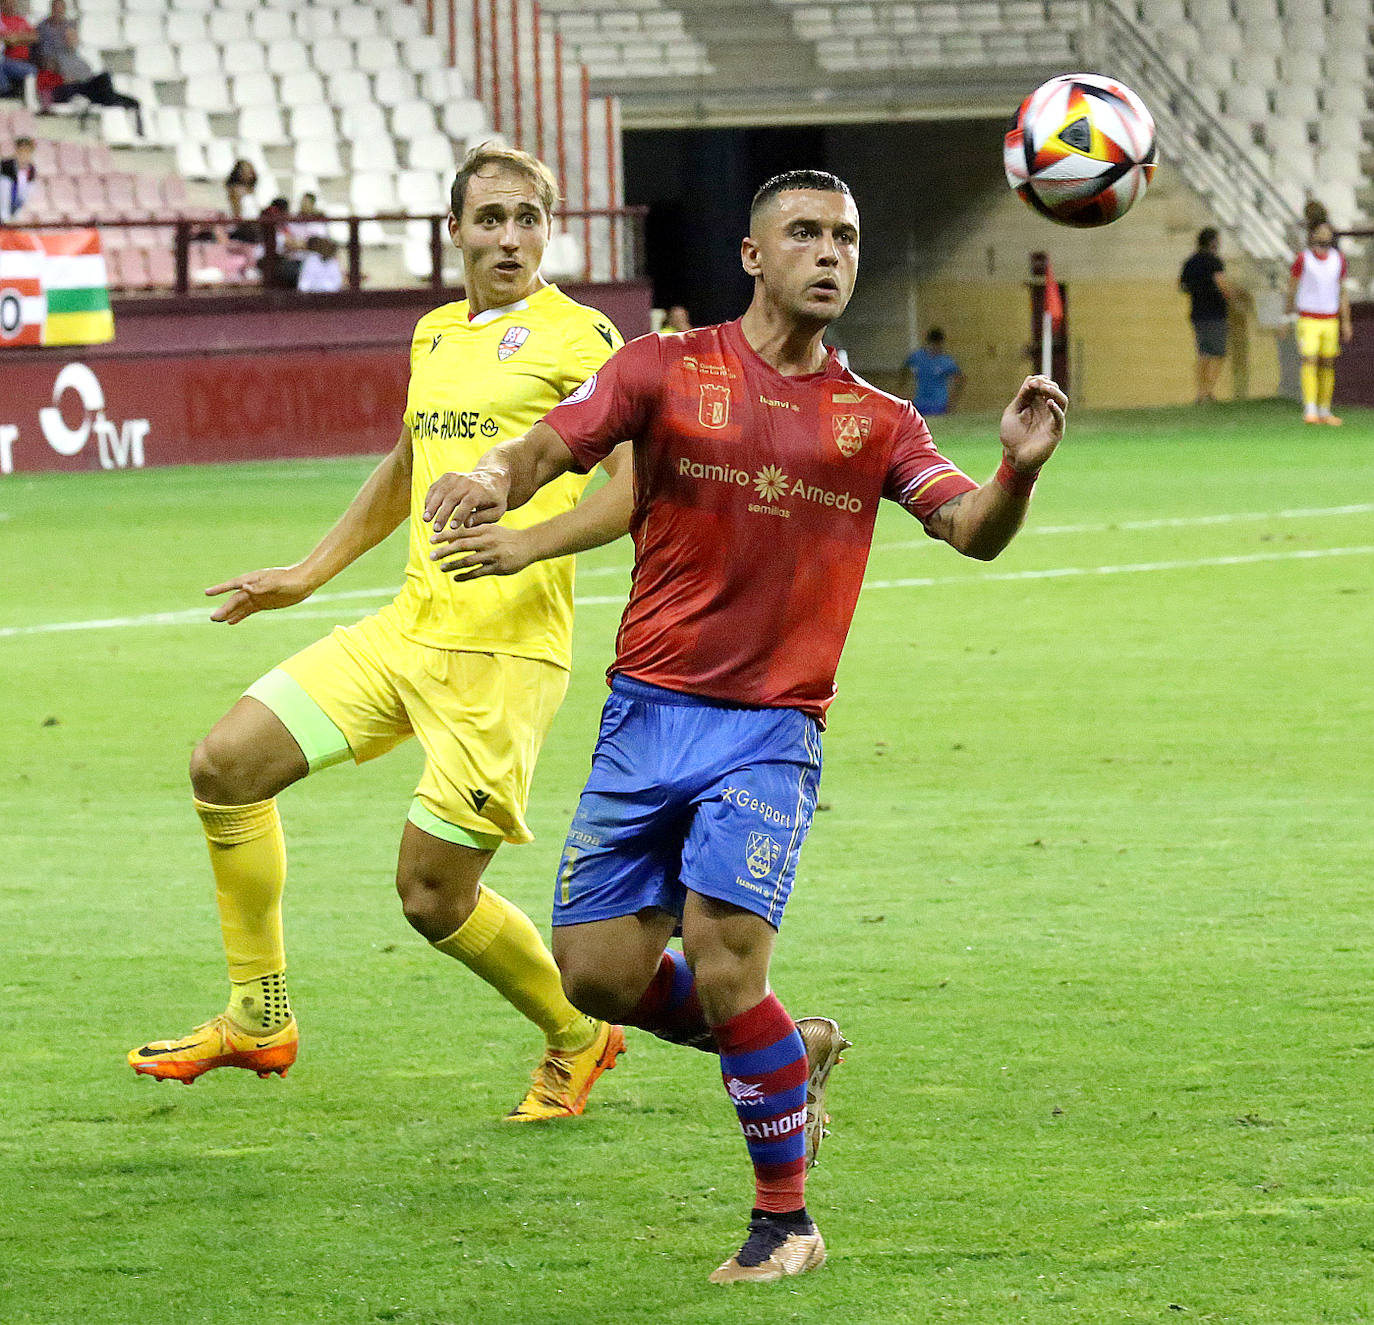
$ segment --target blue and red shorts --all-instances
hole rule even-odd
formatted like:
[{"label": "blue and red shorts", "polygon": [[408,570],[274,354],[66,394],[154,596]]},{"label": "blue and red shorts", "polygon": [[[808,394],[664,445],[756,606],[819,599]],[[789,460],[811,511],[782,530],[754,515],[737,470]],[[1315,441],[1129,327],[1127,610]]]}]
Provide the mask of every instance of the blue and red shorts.
[{"label": "blue and red shorts", "polygon": [[755,912],[777,929],[793,883],[799,853],[814,816],[822,759],[820,727],[814,719],[796,709],[747,707],[675,692],[617,674],[604,709],[591,769],[566,841],[555,892],[554,927],[626,916],[652,906],[681,917],[688,890]]}]

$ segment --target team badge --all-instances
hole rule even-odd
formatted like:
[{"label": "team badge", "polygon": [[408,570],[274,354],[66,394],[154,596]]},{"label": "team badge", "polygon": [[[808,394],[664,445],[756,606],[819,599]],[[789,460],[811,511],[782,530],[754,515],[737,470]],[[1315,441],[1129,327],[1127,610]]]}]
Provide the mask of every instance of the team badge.
[{"label": "team badge", "polygon": [[847,414],[833,416],[832,423],[834,440],[843,457],[850,458],[857,454],[862,448],[868,437],[871,427],[871,419],[867,417]]},{"label": "team badge", "polygon": [[699,420],[702,426],[711,429],[722,429],[726,427],[729,419],[730,391],[728,386],[720,384],[703,382],[699,384],[700,395]]},{"label": "team badge", "polygon": [[751,874],[756,878],[765,878],[771,871],[781,851],[780,844],[765,833],[750,832],[748,840],[746,858],[746,864]]},{"label": "team badge", "polygon": [[565,399],[564,403],[577,404],[589,398],[596,389],[598,375],[594,373],[569,395]]},{"label": "team badge", "polygon": [[530,330],[522,326],[512,326],[506,330],[497,348],[497,355],[499,360],[504,362],[517,352],[527,340],[530,334]]}]

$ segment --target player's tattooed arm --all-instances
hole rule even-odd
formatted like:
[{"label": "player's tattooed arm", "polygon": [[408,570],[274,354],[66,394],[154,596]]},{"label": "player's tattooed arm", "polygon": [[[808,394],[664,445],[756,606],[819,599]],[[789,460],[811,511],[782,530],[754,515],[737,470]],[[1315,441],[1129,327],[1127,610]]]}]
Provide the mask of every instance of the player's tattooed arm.
[{"label": "player's tattooed arm", "polygon": [[1023,523],[1035,477],[1054,452],[1063,436],[1067,398],[1052,380],[1038,375],[1027,378],[1002,416],[1000,432],[1004,458],[996,475],[976,490],[951,498],[926,519],[927,529],[965,555],[982,560],[993,560],[1009,543]]},{"label": "player's tattooed arm", "polygon": [[620,444],[602,463],[609,476],[607,483],[585,496],[574,509],[522,530],[494,524],[474,526],[433,536],[437,545],[431,553],[431,560],[441,561],[440,570],[459,581],[493,575],[510,575],[537,561],[568,555],[612,542],[627,533],[634,502],[632,465],[629,442]]},{"label": "player's tattooed arm", "polygon": [[405,428],[392,451],[378,464],[341,517],[308,555],[294,565],[268,568],[245,573],[205,590],[207,596],[232,595],[212,611],[211,619],[235,625],[256,612],[296,605],[397,528],[408,517],[413,456],[411,433]]}]

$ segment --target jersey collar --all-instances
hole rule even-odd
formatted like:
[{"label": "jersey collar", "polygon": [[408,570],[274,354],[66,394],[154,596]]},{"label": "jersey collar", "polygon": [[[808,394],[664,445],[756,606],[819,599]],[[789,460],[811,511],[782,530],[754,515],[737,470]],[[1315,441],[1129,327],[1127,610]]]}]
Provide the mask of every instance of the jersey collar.
[{"label": "jersey collar", "polygon": [[545,284],[526,298],[501,307],[489,309],[477,314],[467,313],[468,326],[480,327],[512,314],[525,311],[529,308],[531,302],[537,299],[544,291],[556,289],[553,284]]}]

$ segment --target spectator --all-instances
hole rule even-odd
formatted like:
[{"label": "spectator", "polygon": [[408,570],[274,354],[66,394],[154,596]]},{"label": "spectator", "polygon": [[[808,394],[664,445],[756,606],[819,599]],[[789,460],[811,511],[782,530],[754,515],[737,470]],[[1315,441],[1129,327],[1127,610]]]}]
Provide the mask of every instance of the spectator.
[{"label": "spectator", "polygon": [[927,333],[923,346],[912,352],[903,365],[910,377],[910,385],[913,389],[913,403],[917,411],[924,417],[947,414],[955,408],[962,393],[964,378],[955,359],[945,351],[945,336],[941,328],[931,328]]},{"label": "spectator", "polygon": [[17,139],[15,143],[15,153],[13,157],[0,158],[0,224],[6,224],[22,208],[37,177],[37,172],[33,164],[35,145],[33,138],[25,136]]},{"label": "spectator", "polygon": [[1219,256],[1219,230],[1209,226],[1198,232],[1196,250],[1184,263],[1179,275],[1179,287],[1190,296],[1190,319],[1193,329],[1197,354],[1196,373],[1196,403],[1206,403],[1215,401],[1215,391],[1227,351],[1228,321],[1228,305],[1235,294],[1224,275],[1224,264]]},{"label": "spectator", "polygon": [[662,331],[670,333],[688,331],[692,329],[692,323],[687,309],[682,304],[674,304],[666,310]]},{"label": "spectator", "polygon": [[338,293],[343,287],[343,273],[337,257],[338,243],[327,236],[314,236],[307,240],[297,279],[297,288],[300,292],[315,293]]},{"label": "spectator", "polygon": [[30,61],[30,46],[38,40],[38,34],[23,15],[23,0],[0,0],[0,97],[10,97],[18,89],[29,108],[36,107],[36,66]]},{"label": "spectator", "polygon": [[296,211],[296,218],[284,227],[282,248],[289,253],[298,253],[305,249],[312,238],[328,237],[328,220],[318,205],[316,193],[306,192],[302,196]]},{"label": "spectator", "polygon": [[66,28],[68,21],[66,0],[52,0],[49,16],[38,23],[35,30],[37,34],[37,47],[35,63],[41,68],[55,68],[55,60],[66,48]]},{"label": "spectator", "polygon": [[[121,107],[132,111],[138,136],[144,137],[144,127],[139,99],[118,92],[114,87],[109,71],[96,71],[80,53],[78,26],[74,21],[66,24],[63,36],[64,44],[54,58],[53,68],[61,82],[51,92],[53,103],[63,104],[76,96],[83,96],[96,106]],[[62,0],[54,0],[56,6]]]},{"label": "spectator", "polygon": [[238,159],[234,164],[225,181],[225,185],[230,215],[236,220],[244,219],[244,201],[250,201],[259,181],[254,166],[246,159]]}]

